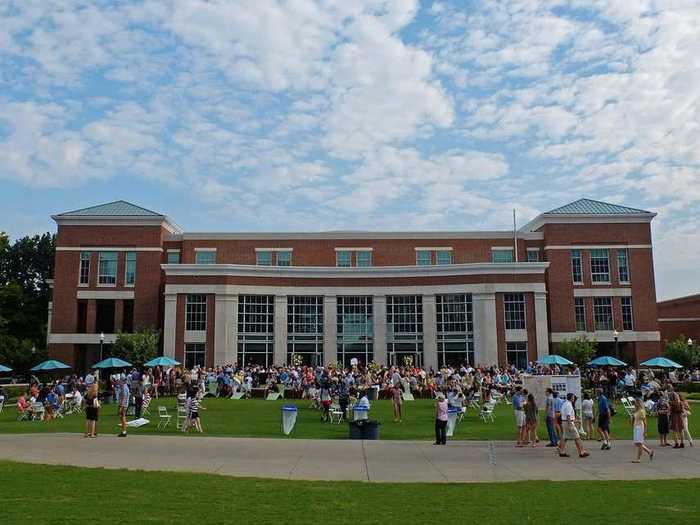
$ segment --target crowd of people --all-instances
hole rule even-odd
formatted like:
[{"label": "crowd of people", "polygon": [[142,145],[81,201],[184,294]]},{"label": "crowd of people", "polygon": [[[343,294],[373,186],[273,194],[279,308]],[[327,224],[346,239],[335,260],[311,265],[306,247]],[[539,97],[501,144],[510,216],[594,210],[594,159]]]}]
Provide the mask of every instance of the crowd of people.
[{"label": "crowd of people", "polygon": [[[95,437],[100,405],[106,401],[117,402],[120,421],[120,436],[127,436],[127,414],[132,407],[137,420],[154,397],[179,394],[183,396],[188,416],[183,430],[203,431],[199,413],[203,396],[210,395],[221,397],[266,395],[281,392],[287,397],[308,399],[321,410],[321,419],[328,422],[331,403],[337,403],[344,415],[350,402],[369,404],[370,399],[388,399],[392,401],[394,422],[403,420],[403,400],[406,395],[436,400],[436,444],[446,444],[445,431],[448,409],[454,408],[464,411],[472,405],[485,410],[499,398],[512,405],[517,431],[516,447],[539,446],[538,430],[541,412],[545,420],[548,442],[546,446],[555,448],[561,457],[568,457],[567,442],[574,441],[579,457],[588,457],[583,438],[600,440],[602,450],[611,450],[610,423],[615,412],[613,400],[626,396],[633,400],[628,411],[634,427],[633,437],[638,449],[637,462],[645,452],[653,459],[653,450],[648,448],[645,439],[649,413],[657,417],[660,445],[678,448],[694,444],[688,428],[689,403],[674,390],[679,383],[700,380],[700,371],[672,371],[660,377],[649,371],[639,373],[632,368],[618,369],[612,367],[579,369],[575,367],[544,366],[530,363],[523,371],[513,367],[472,367],[467,364],[435,370],[409,366],[293,366],[265,367],[257,365],[242,367],[231,365],[207,369],[197,366],[190,369],[180,366],[150,368],[106,375],[100,382],[95,375],[73,376],[43,386],[33,377],[28,392],[20,394],[17,404],[18,414],[31,416],[38,405],[44,410],[43,419],[50,420],[76,404],[84,411],[86,419],[86,437]],[[539,375],[560,374],[581,375],[584,388],[583,399],[579,401],[572,392],[562,396],[548,388],[543,406],[539,406],[534,395],[522,387],[522,374]],[[669,433],[673,435],[673,446],[668,441]]]}]

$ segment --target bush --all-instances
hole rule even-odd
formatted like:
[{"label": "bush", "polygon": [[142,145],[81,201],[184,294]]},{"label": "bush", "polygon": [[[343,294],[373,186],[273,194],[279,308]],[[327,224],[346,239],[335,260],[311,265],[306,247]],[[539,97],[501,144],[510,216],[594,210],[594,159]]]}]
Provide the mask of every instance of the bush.
[{"label": "bush", "polygon": [[118,333],[117,338],[112,348],[112,357],[117,357],[127,361],[138,367],[142,367],[144,363],[156,357],[158,348],[159,338],[159,331],[147,328],[131,333]]},{"label": "bush", "polygon": [[597,342],[588,340],[586,336],[581,336],[573,339],[566,339],[559,343],[558,348],[559,355],[566,358],[580,366],[582,366],[589,362],[595,354],[597,350]]},{"label": "bush", "polygon": [[687,343],[687,338],[683,335],[674,340],[666,342],[665,349],[665,356],[670,359],[678,363],[687,369],[696,366],[700,363],[700,349],[696,342],[689,346]]}]

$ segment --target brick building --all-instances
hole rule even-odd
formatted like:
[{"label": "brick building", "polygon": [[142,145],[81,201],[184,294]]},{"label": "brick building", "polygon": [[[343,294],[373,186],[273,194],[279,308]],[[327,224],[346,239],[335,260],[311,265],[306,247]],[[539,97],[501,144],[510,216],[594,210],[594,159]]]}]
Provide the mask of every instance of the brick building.
[{"label": "brick building", "polygon": [[659,336],[650,226],[655,213],[583,199],[538,216],[517,231],[252,233],[187,233],[165,216],[121,201],[52,216],[58,226],[53,298],[49,314],[49,347],[51,356],[63,360],[83,371],[99,357],[99,334],[103,332],[105,346],[114,342],[117,332],[153,326],[161,331],[162,352],[190,365],[198,363],[208,366],[230,363],[284,364],[297,355],[306,363],[370,362],[403,364],[409,356],[415,363],[431,367],[466,361],[484,365],[511,362],[521,365],[555,351],[560,341],[583,334],[598,341],[601,353],[614,353],[616,337],[621,357],[634,363],[659,353]]},{"label": "brick building", "polygon": [[659,302],[657,306],[658,310],[658,319],[662,345],[667,341],[671,341],[681,336],[685,339],[690,338],[694,341],[700,342],[700,293]]}]

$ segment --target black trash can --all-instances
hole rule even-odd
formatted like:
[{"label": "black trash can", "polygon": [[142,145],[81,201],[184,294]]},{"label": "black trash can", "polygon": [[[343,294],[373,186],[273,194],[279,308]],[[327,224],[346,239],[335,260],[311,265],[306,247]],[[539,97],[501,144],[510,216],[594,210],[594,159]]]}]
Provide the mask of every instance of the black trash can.
[{"label": "black trash can", "polygon": [[368,420],[370,421],[365,421],[365,424],[363,426],[363,439],[368,440],[379,440],[379,428],[381,423],[377,421]]},{"label": "black trash can", "polygon": [[363,439],[363,435],[365,420],[361,420],[357,421],[349,421],[349,438],[355,440],[359,440]]}]

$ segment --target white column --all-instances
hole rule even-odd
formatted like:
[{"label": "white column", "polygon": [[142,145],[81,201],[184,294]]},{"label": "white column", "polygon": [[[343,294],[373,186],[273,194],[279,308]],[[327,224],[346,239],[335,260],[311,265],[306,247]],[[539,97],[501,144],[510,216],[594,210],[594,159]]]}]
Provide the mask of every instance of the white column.
[{"label": "white column", "polygon": [[473,302],[474,341],[475,351],[475,364],[485,366],[490,366],[498,363],[497,333],[496,324],[496,308],[495,293],[476,293],[472,294]]},{"label": "white column", "polygon": [[535,310],[536,337],[537,349],[537,357],[539,359],[549,354],[549,339],[547,313],[547,299],[546,292],[535,292],[534,296]]},{"label": "white column", "polygon": [[427,369],[432,368],[436,371],[438,366],[437,345],[437,327],[435,295],[422,295],[423,326],[423,352],[424,358],[423,367]]},{"label": "white column", "polygon": [[177,308],[177,294],[165,294],[164,305],[164,316],[163,339],[163,355],[175,359]]},{"label": "white column", "polygon": [[387,360],[386,321],[386,296],[373,296],[373,347],[374,361],[381,365],[388,364]]},{"label": "white column", "polygon": [[274,309],[274,346],[273,365],[284,365],[287,361],[287,340],[288,336],[287,329],[287,295],[283,296],[275,296]]},{"label": "white column", "polygon": [[337,296],[324,296],[323,310],[324,328],[323,348],[324,350],[323,363],[327,365],[337,362]]},{"label": "white column", "polygon": [[215,329],[214,366],[220,366],[227,364],[233,364],[236,360],[237,307],[238,299],[236,295],[224,295],[216,294],[216,311]]}]

